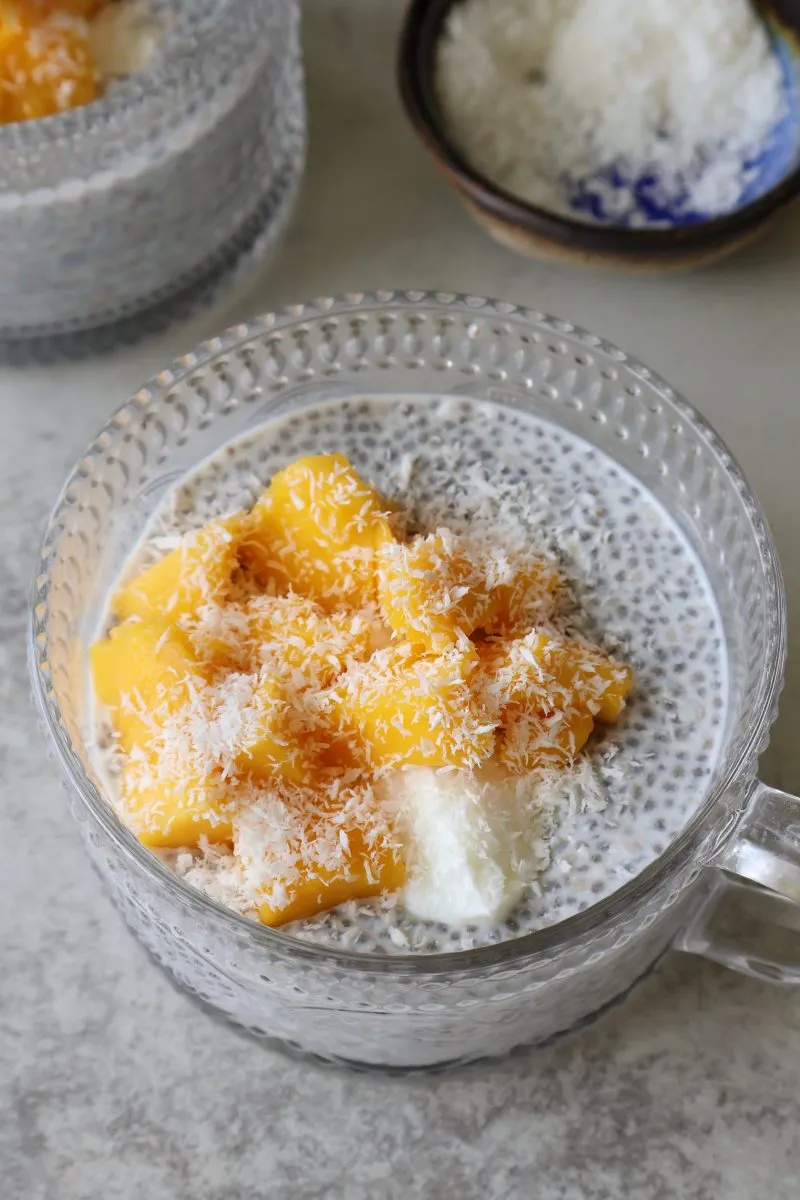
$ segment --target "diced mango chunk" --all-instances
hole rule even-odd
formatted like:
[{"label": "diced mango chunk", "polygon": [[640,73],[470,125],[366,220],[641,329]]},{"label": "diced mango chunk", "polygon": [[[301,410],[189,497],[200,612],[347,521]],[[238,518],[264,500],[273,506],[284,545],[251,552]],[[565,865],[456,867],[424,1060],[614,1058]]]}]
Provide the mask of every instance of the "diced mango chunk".
[{"label": "diced mango chunk", "polygon": [[68,14],[80,18],[89,19],[95,15],[111,1],[109,0],[16,0],[17,6],[21,3],[33,14],[45,16],[51,16],[55,14]]},{"label": "diced mango chunk", "polygon": [[390,635],[374,608],[327,612],[317,604],[294,597],[259,597],[251,601],[249,607],[255,632],[261,643],[262,655],[274,664],[275,670],[287,670],[320,687],[325,687],[338,677],[351,661],[366,661],[374,650],[389,643]]},{"label": "diced mango chunk", "polygon": [[135,750],[125,763],[122,779],[122,794],[123,810],[129,824],[141,842],[147,846],[167,848],[195,847],[202,836],[212,843],[229,841],[233,833],[230,816],[231,802],[230,795],[219,780],[203,776],[171,776],[163,758],[147,749],[142,751]]},{"label": "diced mango chunk", "polygon": [[556,676],[563,685],[574,688],[582,697],[582,702],[598,721],[609,723],[614,722],[620,716],[633,685],[633,671],[628,665],[620,663],[604,655],[596,647],[574,642],[563,651]]},{"label": "diced mango chunk", "polygon": [[100,703],[108,708],[123,749],[129,751],[135,746],[145,746],[167,715],[173,714],[187,703],[192,689],[202,685],[203,679],[200,667],[186,638],[178,628],[164,623],[130,620],[113,628],[107,637],[93,644],[90,650],[90,664],[95,693]]},{"label": "diced mango chunk", "polygon": [[178,546],[119,589],[112,599],[113,612],[121,619],[134,616],[174,621],[194,617],[202,606],[220,603],[238,564],[237,549],[245,528],[244,515],[238,513],[212,522],[200,529],[185,535]]},{"label": "diced mango chunk", "polygon": [[310,871],[299,863],[296,878],[286,882],[281,890],[285,893],[284,897],[260,904],[259,916],[262,923],[273,926],[307,918],[347,901],[365,899],[379,895],[384,891],[393,892],[402,887],[404,876],[403,864],[392,850],[384,846],[368,848],[362,835],[357,832],[350,832],[348,850],[342,867],[334,870],[317,867]]},{"label": "diced mango chunk", "polygon": [[439,529],[435,533],[415,538],[407,546],[391,540],[379,547],[377,564],[378,600],[387,621],[397,635],[435,650],[457,643],[461,634],[471,635],[479,630],[492,634],[526,632],[535,621],[551,614],[561,580],[557,569],[545,560],[529,554],[497,555],[473,546],[447,529]]},{"label": "diced mango chunk", "polygon": [[188,627],[190,639],[199,657],[214,667],[240,671],[253,671],[268,664],[282,678],[288,677],[296,687],[326,687],[342,672],[350,661],[365,661],[374,650],[388,643],[390,636],[375,608],[328,612],[314,601],[297,595],[277,596],[261,595],[239,604],[227,604],[222,608],[206,609]]},{"label": "diced mango chunk", "polygon": [[600,651],[598,647],[579,640],[556,637],[539,631],[534,631],[520,641],[525,653],[530,654],[537,670],[545,673],[556,706],[565,707],[569,701],[584,708],[597,719],[604,722],[613,722],[620,714],[633,684],[633,673],[629,666],[617,662]]},{"label": "diced mango chunk", "polygon": [[43,118],[93,101],[98,93],[96,70],[92,59],[87,29],[76,24],[44,20],[31,20],[31,10],[6,4],[0,11],[0,121],[7,123]]},{"label": "diced mango chunk", "polygon": [[594,725],[592,717],[584,710],[574,708],[567,711],[553,710],[543,714],[531,703],[511,703],[503,711],[502,726],[497,738],[496,760],[515,774],[523,774],[543,767],[563,767],[572,762],[588,740]]},{"label": "diced mango chunk", "polygon": [[633,672],[627,665],[617,662],[589,643],[534,630],[523,638],[486,643],[478,649],[483,666],[484,702],[492,712],[510,702],[519,703],[526,699],[560,710],[579,707],[600,721],[613,722],[619,715],[633,684]]},{"label": "diced mango chunk", "polygon": [[631,669],[612,660],[595,647],[574,639],[561,638],[535,629],[523,638],[485,643],[478,650],[482,665],[476,681],[483,705],[502,725],[498,740],[498,760],[518,773],[547,765],[562,765],[572,760],[583,747],[593,729],[594,720],[613,721],[619,714],[632,684]]},{"label": "diced mango chunk", "polygon": [[163,751],[166,727],[204,683],[200,668],[183,633],[175,626],[131,619],[112,629],[109,636],[95,643],[90,650],[90,662],[95,693],[100,703],[106,706],[126,757],[122,778],[123,808],[140,841],[151,846],[172,847],[196,845],[201,834],[211,841],[226,841],[232,834],[222,787],[212,777],[179,769]]},{"label": "diced mango chunk", "polygon": [[389,506],[378,493],[364,483],[343,454],[326,454],[303,457],[273,477],[270,486],[251,511],[252,531],[243,548],[243,560],[268,584],[314,598],[329,606],[342,604],[360,608],[374,595],[374,564],[376,548],[392,535],[387,517]]},{"label": "diced mango chunk", "polygon": [[460,634],[470,634],[483,623],[491,608],[492,598],[479,566],[463,549],[459,540],[449,530],[441,529],[430,535],[416,538],[408,545],[388,540],[378,550],[377,573],[379,603],[388,623],[397,635],[433,650],[444,649],[457,643]]},{"label": "diced mango chunk", "polygon": [[491,608],[483,627],[486,634],[516,637],[524,635],[534,626],[550,618],[558,606],[559,595],[563,587],[563,579],[557,567],[547,559],[533,555],[520,555],[509,561],[502,580],[493,588]]},{"label": "diced mango chunk", "polygon": [[[263,781],[280,779],[297,784],[308,783],[312,776],[315,755],[311,743],[311,738],[302,727],[302,713],[295,713],[286,698],[279,680],[262,671],[255,679],[255,684],[245,684],[247,694],[238,706],[237,718],[238,728],[233,738],[238,768]],[[236,682],[232,681],[232,690],[236,688]]]},{"label": "diced mango chunk", "polygon": [[470,689],[469,681],[477,661],[472,647],[451,649],[438,655],[424,653],[405,642],[377,651],[367,663],[349,668],[330,692],[331,716],[341,731],[353,733],[368,764],[384,767],[405,765],[475,767],[492,755],[494,723],[487,720]]}]

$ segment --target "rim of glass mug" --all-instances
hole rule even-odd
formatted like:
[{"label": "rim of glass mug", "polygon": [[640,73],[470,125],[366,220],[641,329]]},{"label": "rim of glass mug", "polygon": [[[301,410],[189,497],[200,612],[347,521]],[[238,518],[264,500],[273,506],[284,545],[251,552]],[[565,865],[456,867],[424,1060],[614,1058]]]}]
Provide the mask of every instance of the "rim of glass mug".
[{"label": "rim of glass mug", "polygon": [[[268,951],[271,947],[310,960],[335,962],[349,970],[378,974],[423,973],[427,975],[533,961],[576,942],[651,893],[672,868],[688,864],[701,846],[726,794],[737,781],[747,784],[744,801],[726,814],[723,831],[715,838],[715,853],[696,863],[698,871],[712,865],[739,872],[741,880],[763,884],[789,900],[800,899],[800,851],[795,862],[767,847],[763,855],[745,853],[764,842],[755,806],[766,802],[773,815],[793,799],[756,781],[754,767],[776,713],[786,654],[786,601],[778,557],[764,514],[738,463],[711,425],[658,375],[610,343],[570,323],[511,304],[457,293],[406,290],[350,294],[287,307],[238,325],[209,340],[156,375],[114,413],[70,473],[52,510],[41,546],[31,603],[28,654],[35,702],[62,771],[108,835],[141,872],[182,898],[247,932]],[[495,945],[450,953],[381,955],[350,951],[309,942],[241,916],[180,880],[124,826],[85,770],[62,719],[50,665],[48,596],[66,515],[84,500],[96,464],[105,458],[114,439],[131,438],[133,428],[154,415],[174,385],[234,353],[288,332],[295,333],[344,317],[359,319],[382,313],[393,317],[417,312],[423,318],[435,314],[460,318],[467,342],[477,321],[488,321],[491,335],[499,337],[510,328],[529,331],[527,340],[569,341],[571,348],[602,355],[649,390],[666,411],[689,425],[718,463],[745,510],[763,578],[766,644],[753,697],[743,721],[747,732],[732,749],[729,731],[721,766],[705,798],[680,833],[650,865],[608,897],[558,924]],[[296,377],[314,379],[307,356],[300,355],[294,368],[283,356],[263,370],[258,395],[289,394]],[[492,391],[510,384],[490,353],[482,388],[470,393],[492,399]],[[341,376],[320,349],[317,388]],[[404,353],[411,369],[420,366],[421,346],[409,345]],[[364,344],[353,347],[356,374],[365,364]],[[745,840],[731,846],[736,827],[745,827]],[[377,392],[360,382],[348,394]],[[541,383],[541,374],[528,364],[525,368]],[[388,341],[377,350],[386,361]],[[481,366],[465,374],[481,377]]]}]

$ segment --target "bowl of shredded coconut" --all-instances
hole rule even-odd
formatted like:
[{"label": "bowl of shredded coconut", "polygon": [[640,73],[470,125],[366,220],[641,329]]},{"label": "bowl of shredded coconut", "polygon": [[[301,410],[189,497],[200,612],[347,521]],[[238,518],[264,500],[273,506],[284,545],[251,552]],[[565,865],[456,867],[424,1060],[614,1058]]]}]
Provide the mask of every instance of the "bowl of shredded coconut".
[{"label": "bowl of shredded coconut", "polygon": [[767,6],[747,0],[637,0],[412,0],[402,38],[399,69],[401,91],[407,112],[423,140],[472,213],[499,239],[531,255],[659,269],[700,265],[732,251],[762,230],[774,213],[796,195],[800,181],[800,14],[789,0]]}]

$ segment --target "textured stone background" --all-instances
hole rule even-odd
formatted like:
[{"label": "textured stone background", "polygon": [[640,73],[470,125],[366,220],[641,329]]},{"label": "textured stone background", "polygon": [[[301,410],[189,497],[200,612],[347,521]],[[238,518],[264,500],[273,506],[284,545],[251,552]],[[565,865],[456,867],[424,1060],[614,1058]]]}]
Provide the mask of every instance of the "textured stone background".
[{"label": "textured stone background", "polygon": [[[740,456],[769,513],[783,555],[795,628],[800,597],[800,559],[794,534],[800,492],[795,459],[800,430],[795,364],[800,217],[785,218],[765,240],[734,262],[700,276],[662,280],[628,279],[534,266],[489,243],[463,216],[404,125],[393,92],[393,43],[401,7],[399,0],[307,0],[306,29],[312,122],[310,170],[292,233],[267,274],[246,297],[115,359],[54,370],[0,373],[0,474],[5,512],[0,527],[0,1059],[0,1196],[14,1200],[325,1200],[329,1197],[578,1200],[762,1200],[797,1198],[800,1161],[800,999],[688,958],[673,957],[624,1007],[592,1030],[551,1050],[457,1075],[402,1081],[337,1073],[288,1062],[217,1026],[172,990],[125,931],[87,867],[30,711],[24,663],[23,624],[34,542],[67,466],[109,410],[148,373],[236,315],[322,292],[380,286],[436,286],[500,295],[565,315],[627,347],[669,377],[703,408]],[[800,657],[796,655],[764,774],[772,783],[800,787],[796,718],[800,701]]]}]

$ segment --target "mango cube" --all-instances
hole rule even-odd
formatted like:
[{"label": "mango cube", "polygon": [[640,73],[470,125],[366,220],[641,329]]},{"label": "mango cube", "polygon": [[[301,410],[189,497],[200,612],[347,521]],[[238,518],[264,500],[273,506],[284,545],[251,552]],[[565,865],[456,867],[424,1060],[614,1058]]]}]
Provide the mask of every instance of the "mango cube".
[{"label": "mango cube", "polygon": [[131,620],[112,628],[108,637],[93,644],[89,651],[91,671],[96,698],[108,709],[123,750],[146,746],[165,719],[186,705],[193,690],[204,684],[200,667],[185,637],[177,627],[161,623]]},{"label": "mango cube", "polygon": [[[237,768],[263,781],[281,779],[298,785],[308,781],[313,762],[309,737],[302,727],[302,713],[294,712],[284,695],[279,680],[262,671],[250,681],[242,680],[245,692],[238,706],[238,729],[232,736]],[[231,682],[232,695],[237,685],[235,678]]]},{"label": "mango cube", "polygon": [[473,648],[458,647],[438,655],[426,654],[405,642],[377,651],[367,663],[349,668],[330,692],[331,718],[342,733],[352,733],[367,763],[375,767],[398,767],[403,765],[475,767],[492,755],[495,728],[475,701],[468,683],[477,663]]},{"label": "mango cube", "polygon": [[290,680],[295,687],[327,687],[352,660],[365,661],[375,649],[388,643],[390,635],[374,608],[328,612],[315,601],[292,594],[284,596],[258,595],[241,604],[229,604],[220,609],[206,609],[188,627],[189,636],[198,656],[213,667],[238,671],[253,671],[268,664],[279,677]]},{"label": "mango cube", "polygon": [[168,753],[170,724],[204,685],[203,675],[184,635],[177,627],[132,619],[112,629],[108,637],[97,642],[90,648],[90,664],[96,697],[108,710],[126,757],[122,778],[122,806],[141,842],[152,846],[171,847],[196,845],[201,834],[211,841],[227,841],[232,833],[222,786],[206,773],[183,769],[179,755]]},{"label": "mango cube", "polygon": [[561,582],[557,569],[545,560],[529,554],[496,554],[469,546],[466,540],[443,528],[428,536],[416,537],[407,546],[391,540],[379,547],[377,564],[378,600],[388,624],[398,636],[435,650],[457,643],[461,634],[471,635],[479,630],[492,634],[526,632],[536,620],[551,614]]},{"label": "mango cube", "polygon": [[605,722],[614,722],[620,714],[633,684],[633,672],[629,666],[619,663],[602,653],[598,647],[579,640],[555,637],[535,630],[520,642],[520,650],[537,673],[544,672],[556,707],[567,707],[570,702],[583,708],[598,720]]},{"label": "mango cube", "polygon": [[[326,746],[317,732],[309,729],[305,712],[285,698],[283,684],[266,669],[250,676],[232,672],[227,676],[225,690],[207,688],[202,666],[193,653],[187,636],[179,627],[131,619],[116,627],[89,651],[96,698],[106,706],[127,757],[123,779],[123,800],[133,828],[148,845],[194,845],[201,834],[213,841],[228,840],[231,826],[224,814],[225,794],[230,800],[230,772],[266,782],[312,786],[318,770],[330,772],[331,762],[321,762]],[[202,745],[194,745],[199,723]],[[187,720],[186,710],[191,700],[194,711]]]},{"label": "mango cube", "polygon": [[617,718],[632,684],[632,673],[628,667],[618,664],[591,645],[534,630],[524,638],[486,643],[478,649],[481,662],[478,684],[479,695],[488,712],[500,722],[501,732],[498,737],[498,760],[518,773],[549,765],[561,766],[571,761],[584,746],[593,729],[594,720],[611,721]]},{"label": "mango cube", "polygon": [[92,59],[87,29],[76,24],[43,20],[25,6],[6,3],[0,6],[0,121],[7,123],[39,119],[94,101],[98,93],[96,72]]},{"label": "mango cube", "polygon": [[183,618],[194,618],[202,606],[220,603],[230,585],[232,576],[238,564],[237,549],[245,528],[245,515],[238,513],[212,522],[200,529],[184,535],[179,545],[118,590],[111,601],[114,614],[123,619],[134,616],[146,619],[158,618],[175,622]]},{"label": "mango cube", "polygon": [[395,891],[402,887],[404,876],[403,864],[389,847],[381,846],[368,848],[362,834],[353,830],[348,835],[348,846],[343,865],[337,869],[327,869],[321,866],[309,868],[303,864],[298,864],[297,874],[276,890],[270,901],[259,905],[259,918],[263,924],[273,926],[308,918],[347,901],[365,899],[379,895],[385,891]]},{"label": "mango cube", "polygon": [[593,717],[578,708],[567,711],[555,710],[545,713],[538,711],[534,705],[512,703],[504,710],[501,729],[497,738],[496,761],[515,774],[523,774],[537,769],[549,767],[564,767],[573,761],[588,739],[594,727]]},{"label": "mango cube", "polygon": [[[111,1],[109,0],[21,0],[32,13],[41,14],[48,16],[55,14],[68,14],[80,18],[89,19],[95,15]],[[20,0],[15,1],[20,4]]]},{"label": "mango cube", "polygon": [[162,757],[157,751],[134,749],[124,766],[121,791],[123,810],[127,822],[143,844],[153,847],[170,848],[195,847],[202,836],[212,843],[229,842],[233,834],[230,816],[231,800],[220,780],[196,774],[186,776],[181,772],[172,774],[168,757]]},{"label": "mango cube", "polygon": [[325,687],[339,675],[350,661],[366,661],[374,650],[386,644],[390,637],[374,609],[327,611],[314,602],[290,596],[276,598],[258,597],[249,602],[248,608],[254,634],[260,643],[262,655],[275,664],[275,669],[298,673],[320,687]]},{"label": "mango cube", "polygon": [[597,647],[581,641],[534,630],[523,638],[485,643],[479,650],[482,666],[483,700],[491,711],[497,712],[510,703],[538,703],[540,708],[566,710],[577,706],[599,721],[612,722],[619,716],[633,683],[632,669],[603,654]]},{"label": "mango cube", "polygon": [[363,482],[343,454],[324,454],[303,457],[273,477],[271,484],[251,512],[252,531],[242,549],[243,559],[265,584],[317,599],[328,607],[344,604],[359,608],[374,595],[374,564],[376,548],[392,535],[387,517],[389,507],[379,494]]},{"label": "mango cube", "polygon": [[620,663],[603,654],[597,647],[574,641],[560,652],[561,658],[556,675],[562,685],[573,688],[581,698],[581,702],[598,721],[611,724],[620,716],[633,685],[633,671],[628,665]]},{"label": "mango cube", "polygon": [[534,626],[550,618],[558,607],[559,595],[563,587],[563,579],[557,567],[546,559],[535,555],[521,554],[507,558],[501,577],[492,589],[492,603],[483,627],[487,634],[508,637],[524,636]]},{"label": "mango cube", "polygon": [[470,634],[483,623],[491,608],[492,598],[479,565],[464,551],[459,540],[448,530],[442,529],[430,535],[416,538],[408,545],[388,540],[378,550],[377,573],[379,604],[389,625],[397,635],[435,651],[456,644],[460,634]]}]

